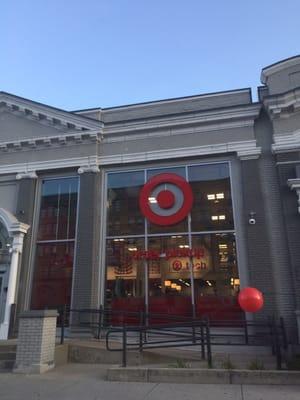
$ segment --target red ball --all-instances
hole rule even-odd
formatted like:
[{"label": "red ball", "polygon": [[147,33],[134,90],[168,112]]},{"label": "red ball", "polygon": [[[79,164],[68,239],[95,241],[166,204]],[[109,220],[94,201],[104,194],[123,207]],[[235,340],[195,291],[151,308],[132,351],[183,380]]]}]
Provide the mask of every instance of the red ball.
[{"label": "red ball", "polygon": [[241,308],[246,312],[256,312],[260,310],[263,306],[264,302],[263,295],[258,289],[251,287],[246,287],[241,290],[238,296],[238,301]]}]

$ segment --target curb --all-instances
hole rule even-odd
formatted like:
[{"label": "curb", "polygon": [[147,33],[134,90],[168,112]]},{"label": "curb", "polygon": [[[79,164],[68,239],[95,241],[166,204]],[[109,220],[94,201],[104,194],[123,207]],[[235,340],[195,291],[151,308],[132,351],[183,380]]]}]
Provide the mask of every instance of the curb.
[{"label": "curb", "polygon": [[263,370],[259,371],[245,370],[202,369],[183,368],[123,368],[116,367],[107,369],[107,381],[135,382],[168,383],[210,384],[253,384],[260,385],[264,384],[271,385],[300,385],[300,371],[267,371]]}]

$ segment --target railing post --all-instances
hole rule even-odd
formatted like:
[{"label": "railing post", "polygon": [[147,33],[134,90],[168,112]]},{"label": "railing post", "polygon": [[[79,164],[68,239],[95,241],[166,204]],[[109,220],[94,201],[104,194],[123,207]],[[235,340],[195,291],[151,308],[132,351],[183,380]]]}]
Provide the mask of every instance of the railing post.
[{"label": "railing post", "polygon": [[201,357],[204,361],[205,357],[205,345],[204,334],[203,323],[204,323],[202,319],[201,320],[200,325],[201,341]]},{"label": "railing post", "polygon": [[209,320],[207,320],[206,325],[206,333],[207,355],[208,367],[211,368],[212,368],[212,359],[211,348],[210,335],[210,331]]},{"label": "railing post", "polygon": [[123,341],[122,358],[122,367],[126,367],[127,363],[127,336],[126,325],[123,325]]},{"label": "railing post", "polygon": [[276,325],[276,320],[274,323],[274,335],[275,343],[276,359],[277,369],[280,370],[281,370],[281,366],[282,360],[280,344],[278,336],[277,326]]},{"label": "railing post", "polygon": [[65,303],[62,307],[61,312],[61,333],[60,344],[62,344],[64,343],[65,329],[66,310],[66,307]]},{"label": "railing post", "polygon": [[103,309],[102,305],[100,305],[98,319],[97,335],[97,339],[100,339],[101,334],[101,330],[103,318]]},{"label": "railing post", "polygon": [[286,331],[285,328],[284,321],[283,317],[280,317],[280,324],[283,340],[283,348],[286,350],[288,346],[287,341]]},{"label": "railing post", "polygon": [[140,312],[139,321],[140,319],[139,334],[139,351],[142,352],[143,350],[143,312]]},{"label": "railing post", "polygon": [[244,327],[245,337],[245,344],[247,344],[248,346],[249,342],[248,327],[247,320],[245,320],[244,325],[245,323]]},{"label": "railing post", "polygon": [[192,317],[192,341],[194,345],[196,343],[195,328],[194,317]]}]

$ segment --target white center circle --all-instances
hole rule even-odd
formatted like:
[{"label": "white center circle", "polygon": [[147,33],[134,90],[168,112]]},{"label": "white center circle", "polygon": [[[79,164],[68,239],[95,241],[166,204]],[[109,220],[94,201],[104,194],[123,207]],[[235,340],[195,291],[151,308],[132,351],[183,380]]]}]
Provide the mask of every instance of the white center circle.
[{"label": "white center circle", "polygon": [[154,213],[160,216],[170,216],[178,212],[181,208],[184,202],[184,197],[182,192],[180,188],[177,186],[173,184],[169,183],[165,183],[159,185],[155,187],[150,196],[156,199],[159,193],[163,190],[167,190],[171,191],[174,195],[175,199],[174,205],[170,208],[166,209],[162,208],[157,204],[159,203],[149,203],[149,206],[153,213]]}]

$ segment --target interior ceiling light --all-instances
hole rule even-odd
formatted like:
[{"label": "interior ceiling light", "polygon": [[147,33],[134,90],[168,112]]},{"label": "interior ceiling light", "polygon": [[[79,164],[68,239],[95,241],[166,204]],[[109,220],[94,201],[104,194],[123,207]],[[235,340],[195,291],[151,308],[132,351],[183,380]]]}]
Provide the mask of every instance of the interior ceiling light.
[{"label": "interior ceiling light", "polygon": [[216,196],[215,198],[215,194],[207,194],[207,199],[210,200],[215,200]]},{"label": "interior ceiling light", "polygon": [[155,197],[150,197],[149,196],[148,201],[153,204],[157,203],[157,201]]},{"label": "interior ceiling light", "polygon": [[224,193],[217,193],[216,196],[217,199],[224,199]]}]

